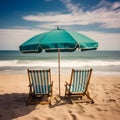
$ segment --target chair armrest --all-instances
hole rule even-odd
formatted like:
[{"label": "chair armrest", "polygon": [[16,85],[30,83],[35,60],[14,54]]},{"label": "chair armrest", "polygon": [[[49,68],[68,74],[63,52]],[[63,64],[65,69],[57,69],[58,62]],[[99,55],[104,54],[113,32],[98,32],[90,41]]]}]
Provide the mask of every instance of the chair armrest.
[{"label": "chair armrest", "polygon": [[28,87],[29,87],[33,86],[29,84]]},{"label": "chair armrest", "polygon": [[28,87],[32,87],[33,85],[34,84],[29,84]]},{"label": "chair armrest", "polygon": [[66,85],[70,86],[70,85],[66,80],[65,82],[65,86],[68,86]]},{"label": "chair armrest", "polygon": [[69,85],[70,84],[66,81],[65,80],[65,84]]}]

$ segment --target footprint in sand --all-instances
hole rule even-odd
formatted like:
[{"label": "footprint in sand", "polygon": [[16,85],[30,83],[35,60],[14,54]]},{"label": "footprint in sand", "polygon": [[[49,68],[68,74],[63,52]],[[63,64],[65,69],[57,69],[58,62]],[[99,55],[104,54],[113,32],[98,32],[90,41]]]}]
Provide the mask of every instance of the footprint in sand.
[{"label": "footprint in sand", "polygon": [[116,100],[114,99],[110,99],[107,101],[112,102],[116,102]]},{"label": "footprint in sand", "polygon": [[72,111],[70,110],[67,111],[70,113],[72,113]]},{"label": "footprint in sand", "polygon": [[109,94],[109,92],[104,92],[107,94]]},{"label": "footprint in sand", "polygon": [[53,120],[53,118],[49,117],[48,116],[47,120]]},{"label": "footprint in sand", "polygon": [[[83,113],[85,113],[84,107],[79,104],[76,105],[74,105],[74,109],[72,108],[72,110],[68,110],[68,113],[72,116],[73,120],[76,120],[77,118],[76,115],[79,115]],[[76,115],[74,114],[75,111]],[[73,111],[72,111],[73,110]]]},{"label": "footprint in sand", "polygon": [[120,86],[118,86],[115,88],[120,89]]},{"label": "footprint in sand", "polygon": [[102,109],[98,108],[95,109],[98,111],[102,111]]},{"label": "footprint in sand", "polygon": [[96,118],[92,115],[88,115],[89,117],[94,119]]},{"label": "footprint in sand", "polygon": [[107,109],[103,109],[96,107],[96,110],[99,111],[103,111],[107,112],[108,110]]},{"label": "footprint in sand", "polygon": [[76,115],[72,114],[71,115],[73,119],[73,120],[77,120],[77,119]]},{"label": "footprint in sand", "polygon": [[67,111],[71,114],[69,115],[74,119],[72,120],[77,120],[77,119],[76,115],[73,114],[71,110]]}]

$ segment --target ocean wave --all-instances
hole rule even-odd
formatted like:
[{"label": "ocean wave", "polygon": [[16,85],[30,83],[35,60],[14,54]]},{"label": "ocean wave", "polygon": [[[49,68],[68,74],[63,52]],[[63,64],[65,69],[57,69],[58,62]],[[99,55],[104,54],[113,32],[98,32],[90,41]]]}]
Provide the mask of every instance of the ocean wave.
[{"label": "ocean wave", "polygon": [[[56,60],[50,60],[52,61],[46,60],[47,61],[39,60],[7,60],[9,61],[5,60],[7,61],[0,61],[0,67],[37,67],[35,66],[40,67],[38,66],[45,67],[57,67],[58,65],[58,61]],[[62,67],[75,67],[90,66],[119,66],[120,64],[120,60],[113,60],[115,61],[109,60],[110,61],[106,60],[61,60],[60,65]]]}]

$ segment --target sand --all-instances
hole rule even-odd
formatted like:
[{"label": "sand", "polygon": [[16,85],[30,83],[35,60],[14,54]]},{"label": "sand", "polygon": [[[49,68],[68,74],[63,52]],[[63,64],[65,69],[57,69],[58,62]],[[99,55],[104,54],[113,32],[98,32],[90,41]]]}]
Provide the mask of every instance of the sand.
[{"label": "sand", "polygon": [[[25,101],[26,101],[29,89],[28,86],[28,79],[27,74],[0,74],[0,120],[9,120],[13,119],[14,120],[120,120],[120,76],[112,76],[92,75],[89,87],[90,94],[92,98],[93,98],[95,102],[94,104],[86,103],[80,103],[70,104],[69,100],[64,99],[64,91],[65,93],[64,83],[65,81],[69,81],[70,77],[70,75],[62,75],[61,80],[61,96],[63,96],[63,98],[60,103],[54,102],[54,96],[53,98],[53,102],[51,106],[47,105],[39,105],[41,104],[36,105],[32,105],[26,106]],[[58,93],[58,80],[57,75],[52,75],[52,79],[54,83],[53,93],[55,97]]]}]

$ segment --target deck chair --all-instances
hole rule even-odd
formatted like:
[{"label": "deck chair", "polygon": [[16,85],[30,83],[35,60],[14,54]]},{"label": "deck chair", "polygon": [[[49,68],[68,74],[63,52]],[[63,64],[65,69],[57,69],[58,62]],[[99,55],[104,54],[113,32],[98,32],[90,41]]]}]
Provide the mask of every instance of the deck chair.
[{"label": "deck chair", "polygon": [[[28,68],[29,87],[30,87],[29,91],[29,95],[27,103],[27,105],[32,104],[40,103],[43,104],[47,104],[45,103],[49,104],[47,103],[51,104],[51,98],[53,93],[52,91],[53,83],[52,81],[51,83],[51,71],[50,69],[46,70],[29,70]],[[46,95],[47,99],[48,100],[43,101],[39,100],[40,101],[35,101],[35,98],[45,98]],[[48,99],[49,97],[50,99]]]},{"label": "deck chair", "polygon": [[[86,70],[76,70],[72,69],[71,77],[70,82],[70,83],[69,85],[66,81],[65,88],[65,97],[69,97],[71,98],[71,96],[76,96],[81,98],[81,100],[78,100],[74,102],[84,102],[82,99],[83,96],[88,96],[86,97],[90,99],[88,100],[92,103],[94,103],[93,99],[91,98],[89,93],[88,88],[89,83],[92,71],[92,69]],[[75,101],[72,99],[71,100],[72,103]]]}]

